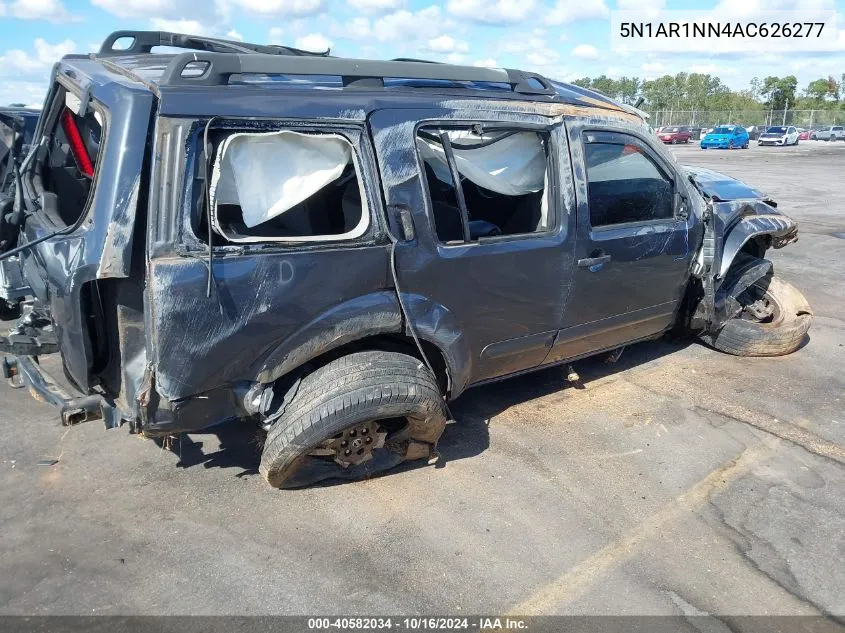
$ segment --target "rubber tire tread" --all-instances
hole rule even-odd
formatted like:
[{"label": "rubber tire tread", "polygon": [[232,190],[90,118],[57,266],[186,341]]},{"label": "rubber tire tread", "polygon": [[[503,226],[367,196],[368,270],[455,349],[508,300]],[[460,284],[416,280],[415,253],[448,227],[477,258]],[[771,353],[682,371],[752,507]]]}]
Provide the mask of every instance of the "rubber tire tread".
[{"label": "rubber tire tread", "polygon": [[377,417],[411,417],[429,419],[432,426],[441,426],[438,436],[445,424],[445,409],[436,378],[420,360],[402,353],[375,350],[358,352],[336,359],[304,377],[283,414],[269,430],[264,445],[259,471],[272,486],[281,487],[287,477],[285,472],[296,459],[324,440],[360,421]]},{"label": "rubber tire tread", "polygon": [[783,356],[796,351],[801,345],[810,327],[812,316],[808,303],[801,292],[790,284],[777,277],[770,277],[767,290],[771,297],[778,303],[782,317],[776,328],[737,318],[731,319],[715,334],[707,334],[702,337],[705,341],[717,349],[726,353],[739,356]]}]

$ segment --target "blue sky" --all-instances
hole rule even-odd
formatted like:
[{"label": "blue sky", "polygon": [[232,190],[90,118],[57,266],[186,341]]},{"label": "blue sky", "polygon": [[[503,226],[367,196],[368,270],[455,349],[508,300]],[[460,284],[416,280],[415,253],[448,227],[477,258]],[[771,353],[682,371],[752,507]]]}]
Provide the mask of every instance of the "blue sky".
[{"label": "blue sky", "polygon": [[[170,30],[319,49],[330,45],[333,55],[376,58],[413,57],[471,64],[527,68],[562,80],[588,75],[634,75],[647,78],[683,71],[715,73],[733,88],[745,88],[752,76],[796,74],[802,89],[812,79],[832,73],[837,79],[845,70],[845,0],[694,0],[686,3],[673,0],[349,0],[343,3],[336,0],[0,0],[0,105],[18,100],[31,105],[42,100],[52,62],[65,53],[94,51],[109,32],[119,29],[153,29]],[[838,16],[839,44],[835,51],[814,53],[716,54],[617,54],[610,49],[610,11],[614,9],[727,9],[751,17],[756,11],[778,9],[835,9]]]}]

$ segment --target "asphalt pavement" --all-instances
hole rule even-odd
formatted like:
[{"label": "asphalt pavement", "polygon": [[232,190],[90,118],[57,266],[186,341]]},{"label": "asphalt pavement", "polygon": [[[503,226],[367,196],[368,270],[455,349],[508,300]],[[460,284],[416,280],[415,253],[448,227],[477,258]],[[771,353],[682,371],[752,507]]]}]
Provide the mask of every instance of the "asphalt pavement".
[{"label": "asphalt pavement", "polygon": [[434,613],[757,615],[845,614],[845,143],[802,142],[798,147],[704,152],[694,145],[672,148],[682,162],[727,172],[770,194],[800,225],[800,241],[770,255],[777,272],[804,292],[816,313],[808,341],[798,352],[783,358],[736,358],[689,341],[645,343],[627,348],[615,365],[592,359],[577,364],[583,385],[568,386],[559,367],[467,392],[453,407],[457,421],[446,428],[439,465],[410,468],[375,480],[294,491],[274,491],[259,477],[255,434],[236,424],[184,437],[170,451],[121,429],[106,431],[99,421],[63,429],[55,410],[20,391],[0,384],[0,614],[365,614]]}]

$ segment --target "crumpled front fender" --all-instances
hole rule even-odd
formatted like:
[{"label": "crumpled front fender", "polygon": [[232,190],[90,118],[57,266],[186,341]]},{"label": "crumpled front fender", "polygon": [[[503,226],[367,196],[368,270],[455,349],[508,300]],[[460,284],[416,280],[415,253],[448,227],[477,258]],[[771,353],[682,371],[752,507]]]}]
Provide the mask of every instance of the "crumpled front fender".
[{"label": "crumpled front fender", "polygon": [[[747,242],[753,238],[763,235],[771,236],[771,247],[780,248],[797,240],[797,223],[786,215],[781,214],[759,201],[754,201],[772,212],[767,213],[761,213],[756,209],[750,213],[743,216],[726,234],[723,241],[723,248],[717,278],[723,279],[737,256]],[[736,205],[737,201],[729,203],[718,203]]]},{"label": "crumpled front fender", "polygon": [[713,211],[717,221],[717,228],[720,223],[722,227],[716,231],[721,234],[722,249],[717,253],[718,261],[712,269],[717,272],[716,279],[724,279],[733,262],[749,240],[762,235],[771,235],[771,247],[782,248],[798,239],[798,224],[791,218],[764,201],[757,199],[749,200],[732,200],[728,202],[713,202]]}]

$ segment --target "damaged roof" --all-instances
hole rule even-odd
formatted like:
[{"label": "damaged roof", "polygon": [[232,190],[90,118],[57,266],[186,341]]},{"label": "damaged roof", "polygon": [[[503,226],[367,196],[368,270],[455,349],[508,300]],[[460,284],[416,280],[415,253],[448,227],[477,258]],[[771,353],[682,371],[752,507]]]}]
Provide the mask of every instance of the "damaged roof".
[{"label": "damaged roof", "polygon": [[[76,70],[96,83],[129,82],[141,84],[158,95],[162,88],[170,90],[259,84],[263,87],[303,89],[308,88],[365,91],[396,89],[458,90],[466,94],[489,98],[492,92],[498,97],[561,103],[620,111],[636,114],[635,110],[596,92],[573,85],[548,79],[536,73],[513,69],[473,67],[416,60],[369,60],[333,57],[325,53],[311,53],[288,47],[252,44],[159,31],[117,31],[108,37],[98,53],[64,56],[58,72],[77,78]],[[169,48],[167,53],[152,53],[155,47]],[[115,45],[126,40],[132,43],[119,47]]]}]

